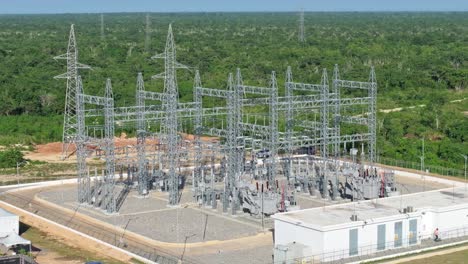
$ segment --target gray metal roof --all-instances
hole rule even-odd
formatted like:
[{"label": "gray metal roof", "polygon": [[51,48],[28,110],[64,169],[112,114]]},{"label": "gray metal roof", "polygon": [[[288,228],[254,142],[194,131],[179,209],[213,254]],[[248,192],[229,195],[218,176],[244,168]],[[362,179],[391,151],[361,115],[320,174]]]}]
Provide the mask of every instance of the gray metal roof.
[{"label": "gray metal roof", "polygon": [[[400,211],[408,206],[412,206],[414,210],[412,214],[419,214],[426,210],[442,210],[456,206],[468,206],[468,194],[462,186],[458,188],[453,188],[405,195],[393,197],[335,205],[276,214],[271,217],[277,220],[287,222],[293,224],[307,227],[318,230],[326,230],[349,225],[358,225],[363,222],[370,223],[391,218],[407,217]],[[351,215],[357,214],[358,221],[351,221]]]},{"label": "gray metal roof", "polygon": [[0,209],[0,217],[9,217],[16,216],[16,215],[12,213],[1,208]]}]

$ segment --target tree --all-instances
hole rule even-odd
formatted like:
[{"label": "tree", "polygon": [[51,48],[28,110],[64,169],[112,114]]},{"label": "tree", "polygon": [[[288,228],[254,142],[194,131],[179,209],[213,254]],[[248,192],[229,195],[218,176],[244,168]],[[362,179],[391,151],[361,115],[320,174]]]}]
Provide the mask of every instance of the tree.
[{"label": "tree", "polygon": [[0,168],[11,168],[16,167],[17,163],[20,162],[24,161],[24,157],[22,152],[19,149],[15,148],[11,148],[0,152]]}]

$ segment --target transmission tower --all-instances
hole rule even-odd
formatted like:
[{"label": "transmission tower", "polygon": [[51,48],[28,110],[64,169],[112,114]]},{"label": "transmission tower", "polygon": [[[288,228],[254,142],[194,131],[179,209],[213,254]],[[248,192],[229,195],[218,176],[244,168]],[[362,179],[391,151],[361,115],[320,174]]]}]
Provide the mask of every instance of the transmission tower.
[{"label": "transmission tower", "polygon": [[67,53],[53,58],[57,60],[60,59],[67,60],[67,72],[63,74],[53,77],[56,79],[67,79],[66,97],[65,102],[64,121],[62,143],[63,141],[62,150],[62,159],[67,159],[70,146],[74,144],[75,139],[77,135],[77,105],[79,93],[77,91],[78,87],[77,83],[78,73],[78,69],[90,69],[90,66],[78,63],[78,53],[74,29],[74,25],[72,24],[70,29]]},{"label": "transmission tower", "polygon": [[149,52],[150,51],[151,33],[151,26],[150,15],[148,14],[146,14],[146,19],[145,36],[145,51]]},{"label": "transmission tower", "polygon": [[270,155],[270,164],[271,168],[268,172],[268,181],[273,182],[276,176],[276,172],[277,172],[276,168],[278,137],[278,89],[276,77],[276,73],[273,71],[271,75],[271,86],[270,99],[269,114],[270,130],[269,141],[270,147],[269,145]]},{"label": "transmission tower", "polygon": [[105,101],[104,105],[105,119],[105,138],[104,142],[105,148],[106,172],[104,181],[105,181],[104,204],[105,208],[108,213],[116,213],[116,201],[114,193],[115,185],[115,157],[114,134],[114,105],[112,87],[110,78],[106,82]]},{"label": "transmission tower", "polygon": [[[333,117],[334,131],[334,135],[335,137],[339,137],[341,133],[340,130],[341,129],[340,124],[341,120],[340,122],[341,117],[340,114],[341,108],[339,98],[340,100],[340,88],[338,85],[338,81],[340,78],[339,69],[337,64],[335,64],[333,74],[333,81],[332,85],[333,91],[333,97],[336,101],[335,105],[333,109]],[[340,153],[340,144],[339,140],[335,140],[333,147],[333,153],[335,157],[339,157]]]},{"label": "transmission tower", "polygon": [[376,103],[377,93],[377,84],[374,66],[371,67],[369,80],[370,86],[368,91],[368,95],[370,100],[368,107],[368,130],[370,135],[368,151],[369,153],[369,162],[372,166],[376,161],[376,107],[377,101]]},{"label": "transmission tower", "polygon": [[305,32],[304,27],[304,11],[302,8],[299,15],[299,33],[298,38],[300,42],[305,42],[305,35],[304,37]]},{"label": "transmission tower", "polygon": [[169,188],[169,205],[176,205],[178,202],[178,190],[179,178],[176,169],[178,166],[178,136],[177,132],[178,126],[177,114],[178,98],[178,88],[176,76],[176,55],[175,44],[172,29],[172,25],[169,25],[169,27],[165,50],[165,76],[164,89],[165,99],[163,103],[163,107],[166,113],[166,117],[164,121],[164,125],[167,148],[167,154],[169,174],[170,183]]},{"label": "transmission tower", "polygon": [[321,155],[324,160],[328,158],[328,121],[329,99],[329,92],[328,79],[327,70],[323,68],[323,72],[321,82],[321,88],[320,95],[321,105],[320,110],[321,126],[320,126],[322,142]]},{"label": "transmission tower", "polygon": [[196,195],[199,195],[200,191],[198,187],[199,182],[201,178],[202,162],[202,147],[201,143],[202,125],[202,97],[199,88],[202,87],[200,75],[198,70],[196,70],[195,78],[194,83],[194,100],[196,104],[195,125],[195,162],[194,177],[194,181],[192,184],[195,189]]},{"label": "transmission tower", "polygon": [[227,210],[227,204],[230,194],[232,197],[232,202],[231,204],[232,214],[236,214],[235,202],[235,186],[237,170],[237,141],[238,136],[237,133],[237,129],[236,98],[236,94],[234,82],[232,73],[230,73],[228,80],[228,90],[227,105],[228,109],[227,120],[226,151],[227,165],[227,179],[225,179],[225,185],[223,210]]},{"label": "transmission tower", "polygon": [[87,158],[86,145],[85,122],[84,112],[83,89],[81,77],[77,75],[77,101],[76,106],[77,128],[77,134],[75,138],[76,148],[77,163],[78,183],[78,203],[91,203],[90,179],[87,171],[86,156]]},{"label": "transmission tower", "polygon": [[286,75],[286,81],[285,85],[287,106],[285,115],[286,117],[286,140],[287,144],[286,149],[287,160],[285,173],[288,180],[288,182],[291,175],[292,164],[293,148],[292,136],[294,127],[293,108],[292,104],[293,88],[294,87],[292,83],[293,81],[292,71],[290,66],[288,65]]},{"label": "transmission tower", "polygon": [[145,101],[143,95],[144,90],[145,92],[143,77],[141,73],[138,73],[137,82],[136,104],[137,106],[137,151],[138,173],[138,191],[139,195],[146,195],[148,191],[148,174],[146,168],[145,139],[146,141],[145,120]]},{"label": "transmission tower", "polygon": [[104,16],[102,13],[100,16],[100,26],[101,40],[104,40],[105,37],[104,32]]}]

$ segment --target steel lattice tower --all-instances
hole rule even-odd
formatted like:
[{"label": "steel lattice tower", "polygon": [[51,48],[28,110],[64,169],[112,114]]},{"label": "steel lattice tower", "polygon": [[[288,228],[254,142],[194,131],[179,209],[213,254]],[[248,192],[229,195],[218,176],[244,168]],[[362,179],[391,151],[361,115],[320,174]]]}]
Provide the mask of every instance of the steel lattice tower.
[{"label": "steel lattice tower", "polygon": [[191,184],[194,186],[196,195],[198,195],[200,190],[198,190],[199,185],[198,185],[201,178],[202,162],[202,147],[201,143],[202,125],[202,97],[200,92],[198,88],[202,87],[200,75],[198,69],[195,74],[194,87],[194,101],[196,104],[196,108],[195,121],[194,119],[195,125],[195,161],[194,178],[194,182]]},{"label": "steel lattice tower", "polygon": [[376,161],[376,107],[377,101],[376,103],[377,93],[377,83],[376,79],[375,70],[373,66],[371,68],[369,80],[370,84],[370,87],[368,91],[368,95],[370,100],[368,107],[368,129],[370,136],[368,151],[369,155],[369,162],[372,166]]},{"label": "steel lattice tower", "polygon": [[104,110],[105,114],[105,137],[104,141],[105,149],[105,157],[106,163],[105,178],[104,203],[103,205],[108,213],[116,213],[116,201],[114,193],[115,185],[115,157],[114,134],[114,105],[112,87],[110,78],[106,80],[105,100]]},{"label": "steel lattice tower", "polygon": [[168,166],[170,182],[169,187],[169,205],[175,205],[178,203],[178,198],[179,194],[178,190],[179,178],[176,169],[178,166],[178,136],[177,132],[178,128],[177,112],[178,102],[178,89],[176,77],[176,55],[175,44],[171,24],[169,27],[165,50],[165,79],[164,86],[165,100],[163,103],[163,107],[166,113],[166,117],[164,121],[164,130],[166,138]]},{"label": "steel lattice tower", "polygon": [[304,11],[302,8],[299,15],[299,31],[298,38],[300,42],[305,42],[305,37],[304,20]]},{"label": "steel lattice tower", "polygon": [[[333,116],[334,132],[333,134],[337,137],[339,137],[341,132],[340,131],[340,127],[341,117],[340,113],[341,109],[340,102],[340,88],[338,84],[338,81],[340,78],[339,70],[338,65],[335,64],[333,74],[333,81],[332,85],[333,91],[333,97],[336,101],[335,105],[333,109]],[[340,144],[339,140],[335,140],[333,146],[333,154],[336,158],[340,156]]]},{"label": "steel lattice tower", "polygon": [[269,129],[270,129],[269,133],[270,163],[270,169],[268,172],[268,181],[273,182],[276,176],[276,171],[277,173],[276,166],[277,155],[278,139],[278,89],[276,77],[276,73],[273,71],[271,75],[271,84],[270,82],[271,88],[270,94],[269,117]]},{"label": "steel lattice tower", "polygon": [[100,16],[100,32],[101,40],[104,40],[105,36],[104,31],[104,16],[102,13]]},{"label": "steel lattice tower", "polygon": [[146,136],[146,132],[145,128],[146,124],[145,119],[145,99],[143,93],[145,90],[143,77],[141,73],[138,73],[137,82],[136,104],[137,106],[137,147],[138,179],[138,191],[139,195],[146,195],[148,192],[149,183],[148,174],[146,168],[146,156],[145,152]]},{"label": "steel lattice tower", "polygon": [[145,33],[145,51],[148,52],[150,51],[151,37],[151,26],[150,15],[148,14],[146,14]]},{"label": "steel lattice tower", "polygon": [[293,81],[292,71],[290,66],[287,67],[285,88],[286,94],[287,107],[285,115],[286,117],[286,144],[287,142],[286,149],[287,161],[285,173],[289,183],[289,179],[292,173],[292,161],[293,149],[292,136],[294,127],[293,108],[292,103],[293,89],[293,85],[291,84]]},{"label": "steel lattice tower", "polygon": [[62,159],[66,159],[68,156],[68,152],[70,147],[74,142],[77,135],[77,109],[78,93],[77,91],[78,87],[77,83],[78,69],[88,69],[91,67],[78,63],[78,52],[73,23],[70,30],[67,53],[59,56],[54,57],[54,59],[62,59],[67,60],[67,72],[63,74],[53,77],[56,79],[67,79],[67,83],[64,116],[63,135],[62,140],[63,144],[62,149]]},{"label": "steel lattice tower", "polygon": [[80,75],[77,78],[77,91],[76,89],[77,96],[76,107],[77,129],[77,134],[75,138],[77,160],[78,192],[78,203],[91,203],[90,179],[87,171],[86,156],[87,158],[86,145],[85,122],[84,110],[83,91],[82,81]]},{"label": "steel lattice tower", "polygon": [[[323,186],[328,186],[328,180],[326,160],[328,159],[329,137],[328,129],[329,129],[328,125],[329,121],[329,92],[328,77],[327,70],[323,68],[323,72],[321,82],[321,87],[320,96],[321,102],[320,113],[321,123],[320,128],[321,134],[320,132],[322,138],[321,155],[323,159]],[[328,198],[329,195],[326,187],[324,187],[323,194],[323,198]]]},{"label": "steel lattice tower", "polygon": [[321,155],[323,159],[328,159],[328,136],[329,138],[328,131],[328,117],[329,119],[328,112],[329,104],[328,102],[329,92],[328,77],[326,69],[323,69],[323,72],[321,82],[321,89],[320,93],[321,105],[320,110],[321,126],[320,126],[322,142],[321,151]]},{"label": "steel lattice tower", "polygon": [[227,107],[228,108],[227,119],[226,149],[227,163],[225,185],[225,200],[223,205],[223,209],[225,209],[228,198],[231,194],[233,196],[231,207],[233,215],[235,213],[235,196],[234,192],[237,173],[238,172],[236,163],[237,164],[238,159],[237,156],[237,128],[238,126],[236,122],[237,121],[236,106],[236,94],[233,77],[232,73],[229,74],[228,82]]},{"label": "steel lattice tower", "polygon": [[[235,124],[241,124],[243,121],[243,107],[242,100],[244,95],[243,80],[240,68],[237,68],[236,73],[236,81],[234,95],[234,107],[233,109],[235,113]],[[242,126],[236,125],[235,126],[237,158],[236,166],[237,176],[235,177],[240,177],[244,170],[244,148],[240,147],[244,145],[242,136],[243,132]]]}]

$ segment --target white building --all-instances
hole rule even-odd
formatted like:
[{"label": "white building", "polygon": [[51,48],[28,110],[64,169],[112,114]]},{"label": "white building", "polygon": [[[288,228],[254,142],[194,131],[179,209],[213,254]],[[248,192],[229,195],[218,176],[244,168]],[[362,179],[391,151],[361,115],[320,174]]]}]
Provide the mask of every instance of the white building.
[{"label": "white building", "polygon": [[468,193],[465,188],[461,187],[380,199],[349,203],[277,214],[271,217],[275,220],[274,238],[275,242],[275,262],[282,263],[293,263],[294,261],[311,260],[331,261],[361,255],[365,255],[394,248],[410,246],[420,244],[422,239],[432,238],[434,231],[438,228],[441,239],[452,237],[468,236]]},{"label": "white building", "polygon": [[1,208],[0,209],[0,245],[2,245],[7,249],[17,245],[31,245],[31,242],[19,236],[19,216],[13,214]]},{"label": "white building", "polygon": [[1,208],[0,209],[0,234],[11,233],[19,234],[19,216],[13,214]]}]

